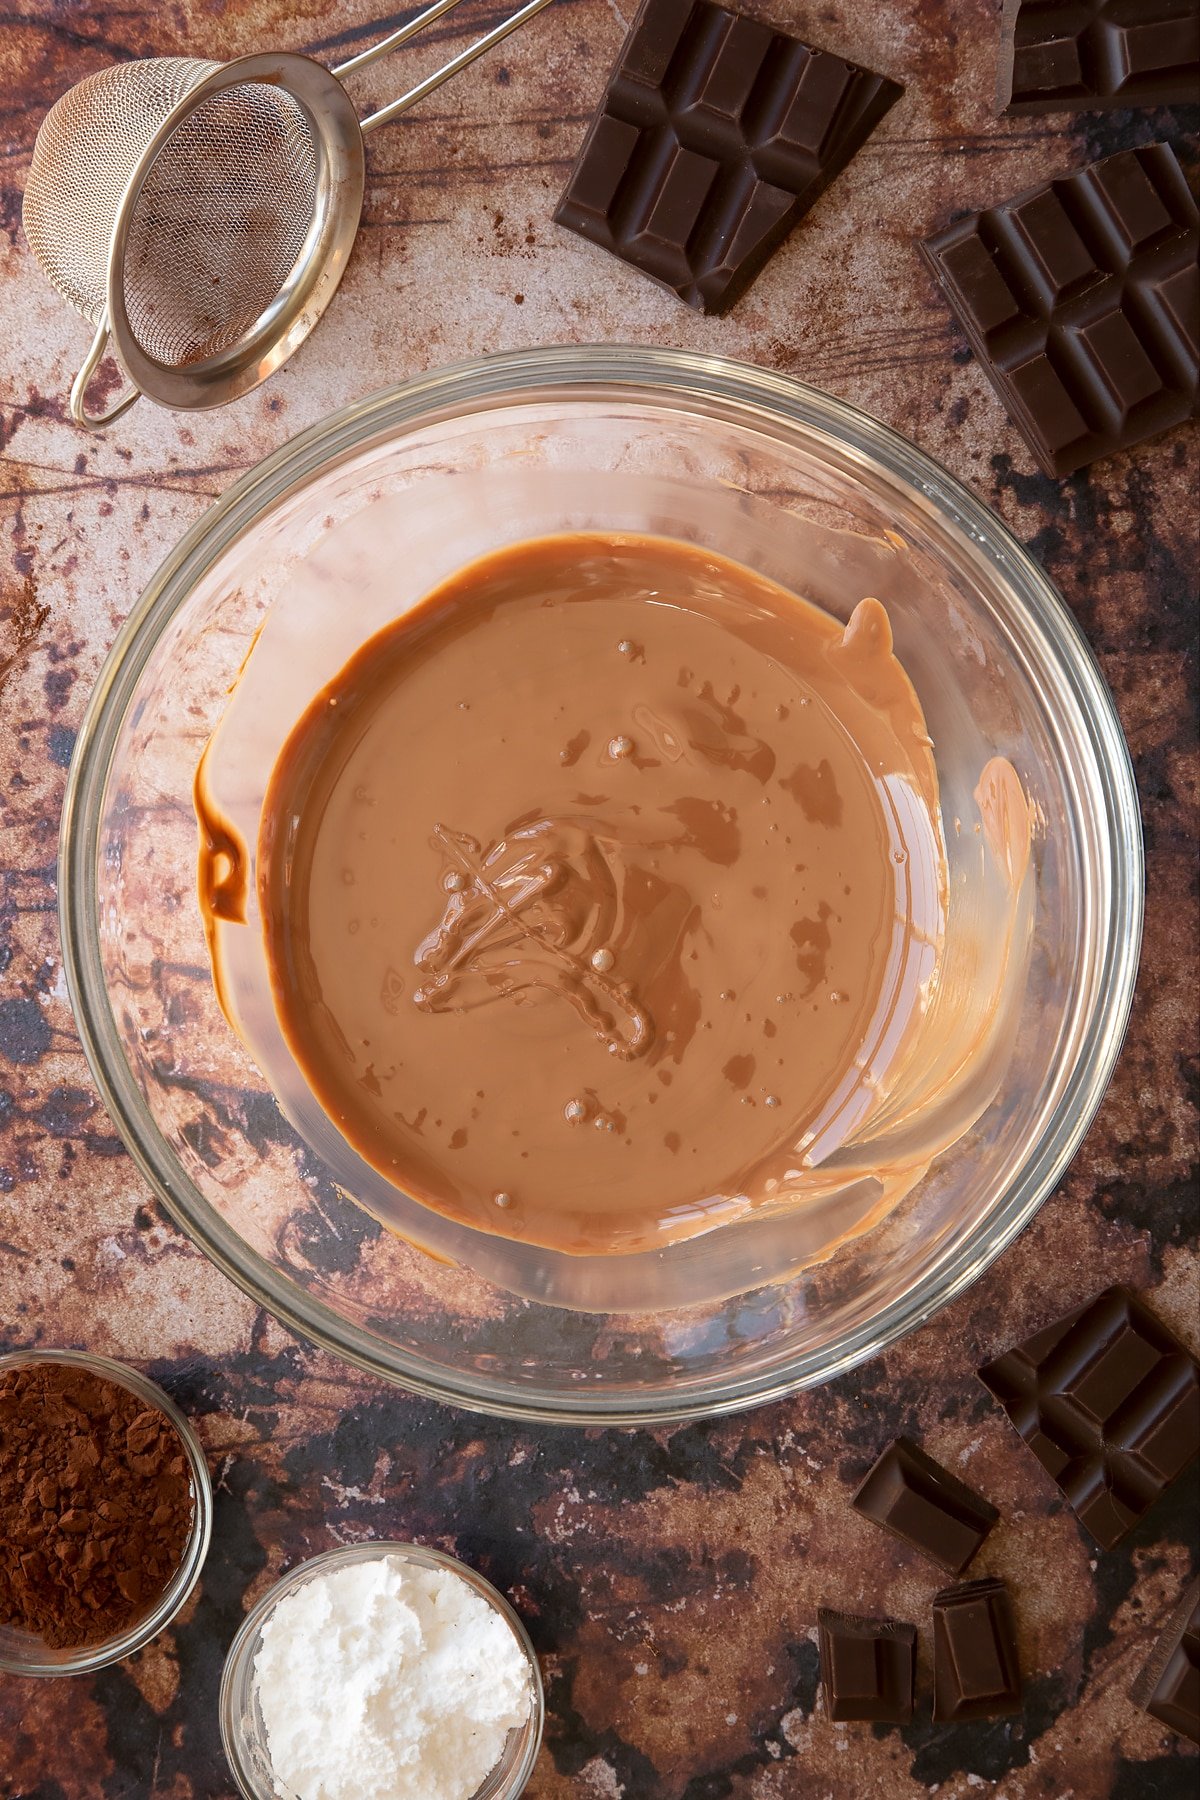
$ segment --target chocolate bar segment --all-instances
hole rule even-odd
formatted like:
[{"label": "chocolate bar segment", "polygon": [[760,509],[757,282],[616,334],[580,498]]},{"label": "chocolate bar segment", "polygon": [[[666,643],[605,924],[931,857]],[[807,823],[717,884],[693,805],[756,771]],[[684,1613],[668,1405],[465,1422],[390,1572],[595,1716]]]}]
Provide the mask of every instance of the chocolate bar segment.
[{"label": "chocolate bar segment", "polygon": [[614,253],[704,312],[717,314],[729,308],[903,92],[898,84],[707,0],[643,0],[555,214],[556,221]]},{"label": "chocolate bar segment", "polygon": [[1200,1370],[1196,1361],[1138,1298],[1117,1285],[980,1369],[980,1378],[1005,1409],[1014,1426],[1059,1485],[1081,1521],[1104,1548],[1116,1544],[1200,1451]]},{"label": "chocolate bar segment", "polygon": [[1057,477],[1156,435],[1196,414],[1200,374],[1200,232],[1196,204],[1170,145],[1122,152],[982,212],[969,214],[921,246],[988,377],[1045,472]]},{"label": "chocolate bar segment", "polygon": [[934,1599],[934,1722],[1007,1716],[1021,1709],[1021,1683],[1014,1621],[1008,1592],[1003,1580],[985,1579],[945,1589]]},{"label": "chocolate bar segment", "polygon": [[855,1508],[956,1575],[966,1568],[999,1516],[997,1509],[904,1437],[889,1445],[863,1480],[851,1501]]},{"label": "chocolate bar segment", "polygon": [[1193,1582],[1161,1635],[1151,1659],[1133,1690],[1133,1699],[1154,1716],[1194,1742],[1200,1744],[1200,1580]]},{"label": "chocolate bar segment", "polygon": [[1200,100],[1200,17],[1194,0],[1102,0],[1006,0],[1001,27],[999,106],[1011,115],[1118,106],[1131,107]]},{"label": "chocolate bar segment", "polygon": [[834,1720],[904,1724],[911,1721],[914,1702],[916,1651],[916,1630],[912,1625],[889,1619],[863,1618],[823,1608],[817,1612],[821,1671],[829,1717]]}]

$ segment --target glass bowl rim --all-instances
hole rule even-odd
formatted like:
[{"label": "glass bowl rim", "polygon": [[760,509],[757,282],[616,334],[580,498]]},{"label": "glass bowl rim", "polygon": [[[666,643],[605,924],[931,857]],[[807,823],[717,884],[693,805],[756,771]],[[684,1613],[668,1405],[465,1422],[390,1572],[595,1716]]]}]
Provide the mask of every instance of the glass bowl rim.
[{"label": "glass bowl rim", "polygon": [[195,1499],[193,1520],[183,1560],[157,1605],[126,1630],[107,1639],[63,1654],[58,1660],[23,1660],[0,1651],[0,1672],[29,1677],[60,1677],[94,1673],[134,1654],[164,1630],[179,1613],[198,1582],[209,1548],[213,1522],[213,1499],[211,1481],[203,1448],[190,1422],[159,1385],[122,1362],[92,1352],[41,1347],[0,1353],[0,1371],[34,1363],[52,1363],[81,1368],[118,1384],[165,1414],[179,1436],[189,1462]]},{"label": "glass bowl rim", "polygon": [[[261,1626],[280,1601],[324,1567],[342,1563],[373,1561],[395,1555],[423,1567],[449,1570],[468,1584],[508,1624],[525,1657],[531,1681],[531,1709],[525,1739],[518,1758],[486,1800],[517,1800],[528,1782],[544,1740],[545,1690],[539,1660],[524,1623],[506,1596],[479,1572],[459,1558],[435,1548],[400,1540],[372,1540],[361,1543],[340,1545],[302,1561],[271,1584],[246,1614],[231,1642],[222,1667],[219,1691],[219,1720],[222,1743],[229,1767],[245,1800],[258,1800],[260,1790],[252,1783],[235,1742],[235,1688],[250,1682],[249,1648]],[[496,1765],[477,1794],[485,1794],[501,1765]]]},{"label": "glass bowl rim", "polygon": [[[1062,1177],[1102,1101],[1128,1023],[1139,958],[1144,900],[1144,869],[1139,806],[1131,760],[1110,691],[1082,630],[1049,579],[995,513],[929,455],[863,411],[792,377],[710,354],[621,345],[565,345],[506,352],[454,363],[367,396],[307,427],[252,467],[207,509],[163,560],[128,615],[97,678],[71,756],[61,823],[59,917],[68,992],[90,1072],[132,1158],[176,1223],[234,1283],[296,1333],[374,1375],[427,1397],[497,1416],[533,1422],[634,1425],[720,1415],[771,1401],[849,1370],[916,1328],[969,1287],[1022,1230]],[[919,1282],[837,1342],[749,1375],[711,1376],[679,1393],[666,1386],[638,1395],[517,1388],[481,1370],[449,1376],[428,1358],[389,1344],[304,1292],[247,1245],[197,1190],[159,1131],[128,1065],[107,997],[99,946],[96,879],[99,817],[116,744],[145,662],[194,585],[248,526],[339,457],[426,422],[546,397],[597,398],[614,391],[645,404],[722,404],[803,432],[885,476],[957,534],[966,553],[985,558],[1076,702],[1104,795],[1113,888],[1110,914],[1097,962],[1107,972],[1063,1094],[1029,1154],[970,1233],[950,1252],[943,1250]]]}]

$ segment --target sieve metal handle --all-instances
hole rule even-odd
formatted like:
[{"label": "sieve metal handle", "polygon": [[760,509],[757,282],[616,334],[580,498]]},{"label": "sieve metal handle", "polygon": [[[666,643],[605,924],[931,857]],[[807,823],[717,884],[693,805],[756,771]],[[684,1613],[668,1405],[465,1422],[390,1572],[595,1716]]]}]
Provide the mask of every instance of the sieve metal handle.
[{"label": "sieve metal handle", "polygon": [[141,395],[141,390],[134,384],[110,407],[103,412],[94,414],[88,411],[85,400],[86,390],[104,356],[110,336],[108,313],[106,308],[101,315],[91,347],[71,386],[69,404],[72,417],[77,423],[91,430],[98,430],[122,416]]},{"label": "sieve metal handle", "polygon": [[[398,117],[484,54],[548,5],[552,0],[526,0],[526,4],[398,98],[361,121],[361,130],[364,135]],[[341,80],[406,43],[426,26],[454,8],[462,0],[434,0],[434,4],[373,46],[334,68],[331,72]]]},{"label": "sieve metal handle", "polygon": [[460,4],[463,0],[435,0],[433,4],[412,19],[371,46],[330,70],[340,81],[387,55],[409,41],[425,28]]}]

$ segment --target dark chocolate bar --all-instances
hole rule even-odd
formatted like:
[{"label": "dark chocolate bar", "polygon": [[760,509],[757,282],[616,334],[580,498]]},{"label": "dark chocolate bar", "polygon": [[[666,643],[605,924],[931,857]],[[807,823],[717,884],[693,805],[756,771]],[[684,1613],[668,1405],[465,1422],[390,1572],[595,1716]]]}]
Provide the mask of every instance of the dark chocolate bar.
[{"label": "dark chocolate bar", "polygon": [[1131,107],[1200,100],[1200,15],[1193,0],[1104,0],[1005,0],[1002,25],[998,104],[1011,115],[1115,106]]},{"label": "dark chocolate bar", "polygon": [[898,84],[707,0],[643,0],[556,212],[556,221],[614,253],[706,313],[719,313],[731,306],[904,90]]},{"label": "dark chocolate bar", "polygon": [[980,213],[969,214],[921,246],[985,371],[1044,471],[1056,477],[1149,438],[1197,414],[1200,348],[1197,208],[1173,151],[1164,143],[1120,153]]},{"label": "dark chocolate bar", "polygon": [[1133,1690],[1133,1699],[1154,1716],[1200,1745],[1200,1584],[1199,1580],[1193,1582],[1161,1635],[1151,1658]]},{"label": "dark chocolate bar", "polygon": [[1115,1286],[980,1369],[980,1378],[1004,1407],[1014,1426],[1061,1488],[1083,1524],[1103,1547],[1111,1547],[1134,1525],[1200,1450],[1200,1370],[1196,1361],[1137,1297]]},{"label": "dark chocolate bar", "polygon": [[904,1724],[911,1721],[914,1702],[916,1650],[916,1627],[896,1620],[863,1618],[823,1608],[818,1611],[820,1664],[829,1718],[836,1720]]},{"label": "dark chocolate bar", "polygon": [[934,1641],[934,1721],[945,1721],[998,1717],[1018,1712],[1021,1707],[1021,1681],[1012,1608],[1006,1586],[1002,1580],[986,1579],[952,1587],[936,1595],[933,1605]]},{"label": "dark chocolate bar", "polygon": [[852,1505],[871,1519],[933,1559],[950,1572],[958,1575],[965,1569],[1000,1515],[994,1507],[903,1436],[884,1451],[855,1492]]}]

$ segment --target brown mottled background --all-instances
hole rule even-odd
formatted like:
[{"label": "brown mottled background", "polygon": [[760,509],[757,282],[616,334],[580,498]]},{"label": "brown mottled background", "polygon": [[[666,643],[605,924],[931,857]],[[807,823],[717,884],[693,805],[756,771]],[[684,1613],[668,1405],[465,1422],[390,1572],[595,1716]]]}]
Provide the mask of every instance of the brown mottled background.
[{"label": "brown mottled background", "polygon": [[[760,0],[752,9],[904,81],[906,96],[729,319],[708,322],[549,222],[555,199],[628,18],[629,0],[560,0],[519,38],[371,144],[365,226],[331,319],[266,388],[217,415],[174,416],[142,407],[101,440],[69,425],[62,400],[89,333],[42,282],[18,230],[20,198],[38,118],[63,87],[112,59],[167,52],[223,57],[276,44],[335,59],[372,38],[371,0],[177,0],[161,5],[12,0],[0,12],[0,199],[5,237],[0,296],[0,1345],[72,1343],[127,1357],[152,1372],[197,1419],[217,1484],[216,1535],[202,1586],[177,1627],[128,1664],[72,1685],[0,1679],[0,1795],[5,1800],[227,1800],[215,1709],[220,1660],[247,1603],[297,1558],[369,1534],[414,1537],[458,1551],[509,1590],[528,1619],[547,1674],[550,1720],[531,1800],[855,1800],[996,1793],[1006,1800],[1180,1800],[1197,1792],[1194,1751],[1130,1703],[1127,1691],[1188,1573],[1197,1484],[1183,1481],[1118,1551],[1099,1557],[971,1374],[978,1360],[1116,1277],[1133,1282],[1194,1345],[1196,1288],[1194,959],[1196,442],[1183,431],[1060,483],[1038,476],[916,256],[915,240],[952,216],[1119,147],[1167,138],[1194,163],[1193,119],[1166,110],[997,122],[992,110],[998,4],[987,0]],[[55,839],[66,768],[90,684],[119,623],[164,551],[236,474],[305,424],[352,397],[453,357],[550,340],[619,338],[711,348],[793,372],[874,412],[942,459],[998,510],[1058,583],[1101,658],[1130,738],[1144,803],[1149,880],[1147,939],[1133,1027],[1107,1101],[1067,1179],[1023,1238],[951,1312],[852,1377],[736,1420],[650,1432],[525,1430],[418,1403],[314,1352],[257,1311],[183,1240],[135,1174],[93,1092],[66,1001],[55,913]],[[926,1620],[938,1573],[848,1511],[849,1484],[897,1429],[912,1432],[1003,1507],[981,1565],[1012,1580],[1020,1620],[1028,1700],[1021,1720],[933,1730],[927,1710],[903,1733],[831,1725],[818,1711],[815,1609],[822,1600]],[[499,9],[477,0],[406,57],[362,78],[363,99],[383,99]]]}]

